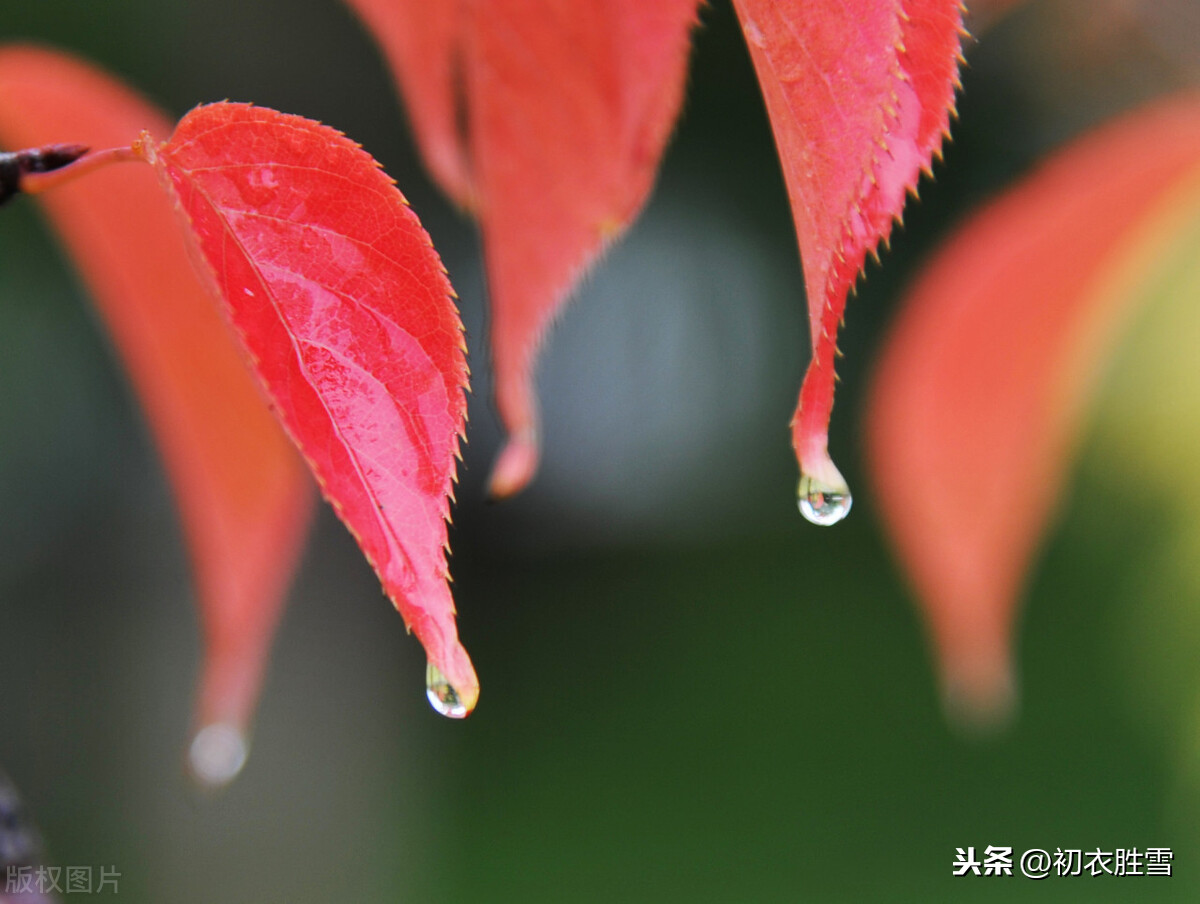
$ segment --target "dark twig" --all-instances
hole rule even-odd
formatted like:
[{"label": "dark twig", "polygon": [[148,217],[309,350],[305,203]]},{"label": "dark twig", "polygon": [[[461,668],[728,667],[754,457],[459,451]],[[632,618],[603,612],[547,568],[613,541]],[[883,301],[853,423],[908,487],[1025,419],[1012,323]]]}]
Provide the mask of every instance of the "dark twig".
[{"label": "dark twig", "polygon": [[22,178],[30,174],[51,172],[71,164],[87,153],[89,149],[85,146],[76,144],[56,144],[43,147],[12,152],[0,152],[0,204],[7,202],[10,198],[22,191]]}]

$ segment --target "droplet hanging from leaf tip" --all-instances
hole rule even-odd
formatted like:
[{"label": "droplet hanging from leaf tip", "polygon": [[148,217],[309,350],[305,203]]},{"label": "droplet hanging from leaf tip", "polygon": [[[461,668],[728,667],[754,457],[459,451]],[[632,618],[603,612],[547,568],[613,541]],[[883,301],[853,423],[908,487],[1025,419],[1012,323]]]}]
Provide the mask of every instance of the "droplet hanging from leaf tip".
[{"label": "droplet hanging from leaf tip", "polygon": [[798,492],[798,506],[801,513],[809,522],[822,526],[829,526],[842,520],[848,515],[853,501],[851,493],[844,482],[836,486],[804,473],[799,481]]},{"label": "droplet hanging from leaf tip", "polygon": [[449,718],[461,719],[466,717],[470,711],[455,688],[450,684],[442,673],[433,663],[429,661],[427,665],[426,676],[427,697],[433,709],[440,714]]},{"label": "droplet hanging from leaf tip", "polygon": [[194,737],[188,751],[188,765],[191,775],[198,784],[206,789],[215,790],[229,784],[239,774],[245,763],[249,752],[246,737],[237,727],[226,723],[215,723],[203,727]]}]

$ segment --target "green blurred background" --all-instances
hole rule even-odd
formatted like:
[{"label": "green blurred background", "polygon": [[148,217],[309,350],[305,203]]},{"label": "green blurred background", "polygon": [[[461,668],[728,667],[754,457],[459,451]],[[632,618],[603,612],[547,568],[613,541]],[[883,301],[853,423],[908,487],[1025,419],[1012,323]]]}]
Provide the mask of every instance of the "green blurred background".
[{"label": "green blurred background", "polygon": [[[794,510],[795,467],[785,429],[808,355],[802,284],[786,199],[764,113],[728,0],[704,8],[685,111],[649,210],[582,287],[548,346],[541,370],[547,454],[537,484],[511,504],[485,506],[482,485],[499,440],[487,376],[478,238],[422,174],[380,55],[337,0],[44,0],[5,6],[1,34],[65,47],[101,63],[177,114],[202,101],[242,99],[327,121],[362,142],[398,181],[433,236],[460,294],[475,368],[470,434],[452,538],[461,633],[484,682],[480,708],[465,724],[439,719],[424,702],[424,660],[342,526],[323,508],[280,630],[245,774],[224,794],[207,799],[192,792],[181,767],[200,647],[187,564],[160,465],[86,298],[28,201],[0,214],[0,760],[25,794],[57,863],[117,867],[121,900],[155,902],[490,902],[1200,900],[1200,889],[1200,567],[1195,434],[1169,425],[1196,422],[1195,345],[1175,342],[1176,372],[1143,366],[1166,357],[1149,318],[1108,381],[1127,390],[1102,401],[1061,517],[1032,572],[1019,632],[1022,709],[1006,734],[964,738],[942,719],[922,625],[879,528],[860,457],[860,409],[871,362],[907,280],[953,223],[1063,139],[1140,100],[1198,82],[1200,9],[1193,1],[1034,0],[971,42],[953,146],[849,311],[831,450],[857,491],[854,515],[833,530],[809,526]],[[956,846],[1174,849],[1173,878],[951,878]],[[1140,442],[1127,425],[1149,410],[1161,428]],[[1146,460],[1160,464],[1155,481],[1140,481]]]}]

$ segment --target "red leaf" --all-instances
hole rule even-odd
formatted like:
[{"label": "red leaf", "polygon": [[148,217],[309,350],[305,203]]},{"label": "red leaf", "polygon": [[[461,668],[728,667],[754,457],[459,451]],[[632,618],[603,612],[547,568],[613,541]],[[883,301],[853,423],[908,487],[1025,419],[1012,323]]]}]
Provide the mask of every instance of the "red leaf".
[{"label": "red leaf", "polygon": [[866,255],[889,237],[892,220],[900,215],[906,190],[913,190],[922,169],[927,169],[947,129],[956,79],[962,13],[957,0],[735,0],[773,127],[793,211],[804,268],[813,353],[792,423],[793,443],[801,469],[800,505],[807,518],[823,525],[839,520],[849,511],[849,490],[827,453],[828,424],[833,405],[835,342],[847,295],[863,267]]},{"label": "red leaf", "polygon": [[[199,725],[219,723],[244,731],[252,713],[268,646],[307,525],[311,496],[304,468],[270,414],[225,323],[193,272],[171,208],[150,171],[140,166],[111,166],[48,193],[40,199],[90,289],[146,414],[177,498],[197,578],[207,647],[198,711]],[[129,143],[143,128],[165,136],[171,127],[161,113],[104,74],[63,55],[27,46],[0,50],[0,142],[12,148],[78,140],[102,148]]]},{"label": "red leaf", "polygon": [[425,646],[431,666],[430,683],[444,699],[434,704],[452,715],[467,715],[479,696],[476,675],[457,635],[444,551],[458,443],[465,422],[467,369],[461,326],[443,268],[428,236],[396,187],[366,152],[334,130],[308,120],[242,104],[221,103],[199,107],[183,118],[169,142],[157,147],[147,141],[142,149],[173,193],[280,418],[308,460],[324,492],[359,543],[406,622]]},{"label": "red leaf", "polygon": [[406,100],[416,137],[427,166],[447,194],[463,207],[472,207],[474,192],[468,162],[468,150],[459,123],[459,113],[461,85],[460,54],[466,0],[434,0],[430,2],[406,2],[402,0],[347,0],[378,40]]},{"label": "red leaf", "polygon": [[[452,196],[473,204],[482,228],[492,310],[491,339],[498,409],[511,438],[492,475],[491,492],[502,497],[519,491],[533,476],[539,455],[538,419],[533,387],[534,358],[542,336],[585,267],[630,223],[645,202],[682,98],[691,29],[699,0],[490,0],[484,3],[443,4],[435,15],[428,0],[350,0],[385,48],[412,115],[428,165]],[[454,84],[460,85],[464,134],[455,133]],[[453,7],[455,23],[445,16]]]},{"label": "red leaf", "polygon": [[1103,359],[1131,311],[1136,281],[1163,244],[1160,232],[1186,181],[1200,178],[1200,98],[1165,103],[1121,119],[1061,152],[1034,175],[973,218],[938,255],[912,289],[874,377],[868,421],[869,459],[883,516],[925,611],[941,660],[944,691],[950,707],[985,715],[1002,714],[1011,703],[1013,687],[1010,646],[1017,597],[1031,558],[1059,500],[1069,455]]}]

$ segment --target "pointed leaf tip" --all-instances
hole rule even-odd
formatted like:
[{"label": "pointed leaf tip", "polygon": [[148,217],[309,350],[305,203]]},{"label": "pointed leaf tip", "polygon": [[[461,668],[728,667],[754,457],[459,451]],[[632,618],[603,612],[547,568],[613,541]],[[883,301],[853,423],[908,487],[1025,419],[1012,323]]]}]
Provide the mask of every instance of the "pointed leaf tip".
[{"label": "pointed leaf tip", "polygon": [[536,436],[530,430],[519,434],[510,436],[496,460],[488,485],[489,495],[494,499],[506,499],[518,493],[525,488],[532,479],[537,469],[539,456],[539,444]]},{"label": "pointed leaf tip", "polygon": [[1000,733],[1011,725],[1016,715],[1019,699],[1013,664],[1007,646],[997,644],[995,648],[976,651],[976,655],[966,655],[942,662],[942,680],[941,697],[944,716],[949,724],[967,736],[986,737]]},{"label": "pointed leaf tip", "polygon": [[459,436],[465,425],[467,369],[452,289],[430,239],[392,181],[362,148],[335,130],[303,118],[245,104],[221,103],[198,107],[181,120],[170,140],[146,152],[174,197],[277,414],[307,460],[324,493],[372,563],[386,591],[426,649],[429,658],[472,706],[479,683],[458,638],[444,550]]},{"label": "pointed leaf tip", "polygon": [[867,254],[888,238],[893,220],[901,214],[906,195],[930,164],[949,125],[960,45],[961,10],[957,0],[734,0],[763,93],[784,172],[803,263],[813,352],[792,423],[792,440],[803,478],[824,486],[836,486],[827,450],[829,421],[833,405],[837,333],[848,295],[862,270]]},{"label": "pointed leaf tip", "polygon": [[1019,595],[1031,560],[1060,500],[1070,456],[1103,361],[1141,296],[1139,282],[1170,245],[1180,209],[1200,212],[1200,97],[1190,96],[1163,102],[1121,118],[1057,153],[1041,169],[973,217],[932,260],[911,289],[885,346],[871,385],[867,419],[868,464],[885,526],[924,612],[940,664],[944,693],[952,709],[986,713],[1004,709],[1015,695],[1011,649]]}]

